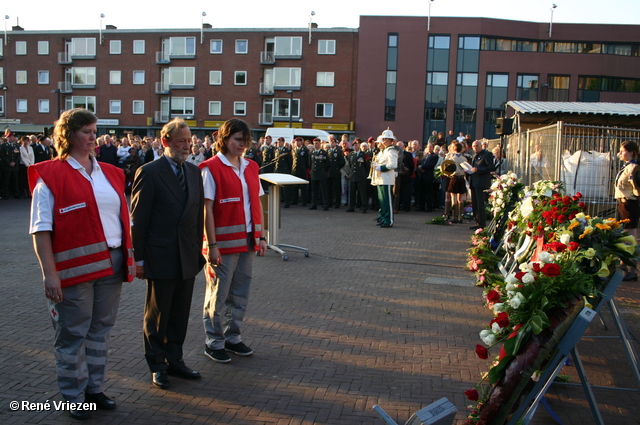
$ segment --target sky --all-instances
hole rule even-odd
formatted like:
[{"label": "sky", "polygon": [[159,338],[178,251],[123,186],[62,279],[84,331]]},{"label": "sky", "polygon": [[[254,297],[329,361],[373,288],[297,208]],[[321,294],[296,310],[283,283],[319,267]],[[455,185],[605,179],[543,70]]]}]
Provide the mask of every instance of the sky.
[{"label": "sky", "polygon": [[[354,0],[240,0],[232,1],[206,0],[188,0],[182,3],[123,0],[94,1],[87,3],[72,2],[65,4],[48,0],[6,0],[0,7],[0,17],[10,16],[4,23],[9,31],[17,23],[26,30],[62,30],[99,29],[101,20],[100,15],[105,14],[101,25],[114,25],[120,29],[154,29],[171,28],[190,29],[200,28],[202,22],[211,24],[215,28],[306,28],[309,22],[310,14],[314,10],[313,22],[321,28],[345,27],[358,28],[360,15],[428,16],[429,0],[358,1]],[[481,17],[540,22],[549,22],[554,1],[558,4],[553,13],[553,23],[583,23],[638,24],[640,16],[640,0],[510,0],[432,0],[431,5],[431,17]]]}]

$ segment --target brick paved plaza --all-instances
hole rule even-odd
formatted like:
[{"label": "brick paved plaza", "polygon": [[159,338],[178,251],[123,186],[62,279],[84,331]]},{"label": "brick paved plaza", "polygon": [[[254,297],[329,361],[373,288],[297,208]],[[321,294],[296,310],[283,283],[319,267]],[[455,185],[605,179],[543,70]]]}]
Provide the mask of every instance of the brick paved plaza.
[{"label": "brick paved plaza", "polygon": [[[103,390],[119,404],[115,411],[95,411],[87,424],[152,424],[335,425],[384,424],[370,408],[379,403],[399,424],[404,424],[412,413],[444,396],[459,408],[455,424],[466,421],[466,399],[463,392],[475,384],[488,365],[475,357],[473,349],[479,341],[478,333],[490,320],[490,313],[482,306],[480,289],[473,286],[472,275],[463,268],[470,231],[467,225],[444,226],[424,225],[435,213],[399,213],[392,229],[380,229],[373,224],[374,214],[345,213],[344,209],[322,212],[296,206],[283,210],[280,242],[309,247],[310,258],[291,251],[288,262],[272,251],[255,261],[252,292],[243,337],[256,353],[247,359],[235,356],[230,364],[217,364],[203,355],[204,337],[201,314],[204,286],[202,274],[197,277],[188,336],[185,345],[185,362],[204,376],[196,382],[171,377],[171,388],[166,391],[152,387],[142,348],[142,315],[146,284],[139,280],[124,285],[117,323],[111,335],[108,378]],[[52,345],[53,330],[47,313],[40,272],[28,233],[29,199],[0,201],[0,310],[2,314],[0,333],[0,421],[4,424],[62,424],[75,422],[64,412],[10,411],[9,401],[43,402],[61,399],[56,385]],[[605,424],[640,424],[640,394],[619,341],[604,339],[585,339],[578,345],[592,384],[632,388],[636,391],[594,390]],[[580,386],[553,385],[548,394],[549,404],[565,424],[585,425],[594,423]],[[630,283],[623,285],[616,296],[632,334],[640,336],[640,284]],[[616,335],[607,314],[608,332],[595,320],[588,334]],[[532,424],[554,424],[549,414],[540,407]],[[562,373],[577,379],[574,371],[568,366]]]}]

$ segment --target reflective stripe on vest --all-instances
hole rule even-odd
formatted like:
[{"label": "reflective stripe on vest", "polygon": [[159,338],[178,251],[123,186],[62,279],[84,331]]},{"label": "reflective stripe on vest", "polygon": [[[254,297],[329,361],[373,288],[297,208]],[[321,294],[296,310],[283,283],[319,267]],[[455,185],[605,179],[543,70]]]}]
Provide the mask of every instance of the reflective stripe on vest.
[{"label": "reflective stripe on vest", "polygon": [[101,242],[89,245],[83,246],[54,254],[54,259],[56,263],[62,262],[89,255],[98,253],[107,250],[106,242]]},{"label": "reflective stripe on vest", "polygon": [[247,245],[247,240],[246,235],[244,238],[231,240],[224,241],[220,240],[216,241],[219,248],[229,248],[246,247]]},{"label": "reflective stripe on vest", "polygon": [[245,223],[240,225],[236,225],[220,227],[216,227],[215,231],[216,235],[220,235],[236,233],[245,232],[246,234],[246,227]]},{"label": "reflective stripe on vest", "polygon": [[110,269],[112,268],[111,259],[107,259],[76,267],[74,267],[58,271],[58,274],[61,280],[70,279],[75,277],[97,272],[104,270]]}]

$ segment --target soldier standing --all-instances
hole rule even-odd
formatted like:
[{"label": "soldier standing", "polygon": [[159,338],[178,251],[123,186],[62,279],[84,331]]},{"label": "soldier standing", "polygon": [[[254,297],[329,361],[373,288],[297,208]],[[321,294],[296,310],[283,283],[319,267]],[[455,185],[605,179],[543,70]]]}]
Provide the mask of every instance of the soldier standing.
[{"label": "soldier standing", "polygon": [[341,196],[342,192],[341,187],[341,173],[340,171],[346,163],[342,149],[337,145],[335,137],[331,136],[330,148],[328,154],[330,167],[327,181],[329,192],[329,203],[335,208],[339,208],[341,204]]},{"label": "soldier standing", "polygon": [[[303,143],[303,140],[300,136],[295,139],[296,146],[293,150],[293,155],[292,174],[297,177],[308,180],[307,172],[310,167],[310,157],[309,152]],[[298,198],[298,189],[300,192],[302,206],[306,206],[306,202],[310,200],[308,188],[308,183],[295,186],[291,186],[294,191],[293,200],[293,204],[296,205]]]},{"label": "soldier standing", "polygon": [[360,198],[360,209],[362,213],[366,213],[368,202],[368,189],[369,183],[367,178],[369,174],[371,162],[371,156],[365,144],[360,145],[356,140],[353,144],[353,151],[349,154],[348,161],[350,166],[349,181],[350,186],[349,195],[349,206],[346,212],[353,212],[357,206],[357,199]]},{"label": "soldier standing", "polygon": [[314,150],[311,155],[311,179],[312,201],[312,206],[308,209],[312,210],[316,210],[321,196],[322,203],[324,212],[329,210],[329,203],[327,179],[329,168],[329,160],[328,153],[321,145],[320,139],[316,138],[314,140]]},{"label": "soldier standing", "polygon": [[[284,138],[280,137],[278,140],[278,145],[276,149],[275,168],[275,173],[287,174],[291,174],[292,168],[292,161],[291,148],[286,143]],[[289,184],[282,189],[284,204],[284,208],[288,208],[293,201],[293,189]]]}]

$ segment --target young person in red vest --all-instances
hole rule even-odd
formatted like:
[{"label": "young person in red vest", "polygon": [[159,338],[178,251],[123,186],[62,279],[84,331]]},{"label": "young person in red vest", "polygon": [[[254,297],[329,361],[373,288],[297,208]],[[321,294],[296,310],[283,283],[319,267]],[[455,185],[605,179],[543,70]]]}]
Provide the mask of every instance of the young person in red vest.
[{"label": "young person in red vest", "polygon": [[[29,184],[33,194],[30,229],[43,276],[43,285],[55,331],[54,346],[59,389],[64,399],[71,403],[95,403],[98,409],[112,410],[117,404],[102,392],[108,348],[108,336],[115,323],[123,280],[132,281],[134,273],[128,205],[124,195],[125,178],[122,170],[109,164],[97,162],[93,155],[96,143],[96,128],[97,118],[92,112],[82,109],[71,109],[62,114],[55,127],[55,146],[59,156],[55,160],[38,163],[28,168]],[[69,414],[76,419],[87,419],[90,411],[71,409]]]},{"label": "young person in red vest", "polygon": [[263,214],[260,198],[264,193],[259,180],[259,169],[256,163],[242,157],[243,152],[251,143],[250,129],[243,120],[232,119],[225,122],[219,129],[216,144],[217,155],[201,164],[205,203],[205,233],[207,247],[204,251],[209,263],[215,268],[215,273],[205,273],[207,281],[203,318],[206,336],[205,354],[213,360],[222,363],[231,362],[228,351],[241,356],[249,356],[254,352],[243,343],[240,329],[247,306],[252,276],[252,265],[256,250],[262,257],[266,252],[267,246],[262,231],[262,220]]}]

